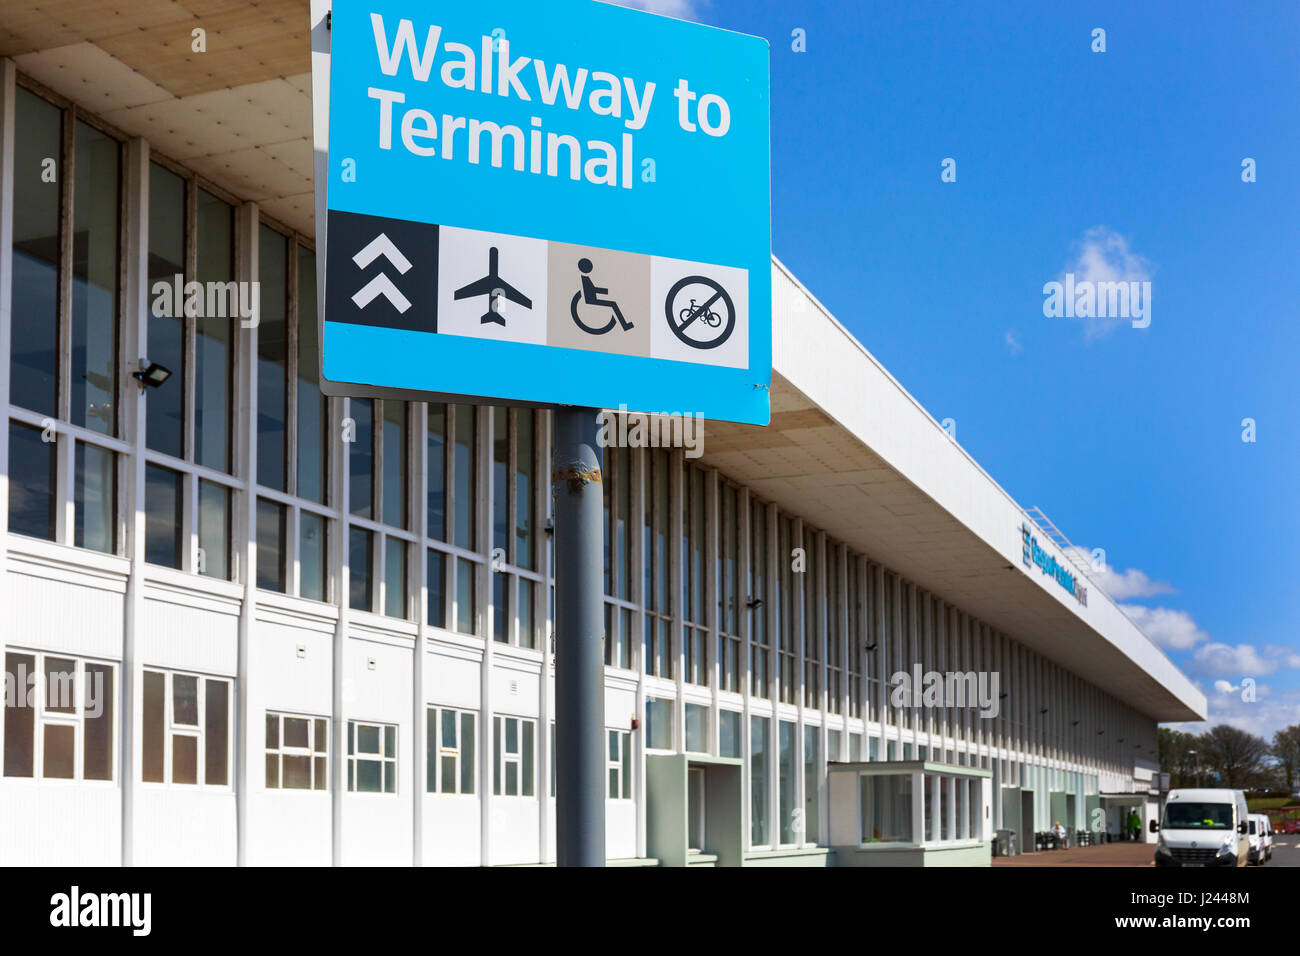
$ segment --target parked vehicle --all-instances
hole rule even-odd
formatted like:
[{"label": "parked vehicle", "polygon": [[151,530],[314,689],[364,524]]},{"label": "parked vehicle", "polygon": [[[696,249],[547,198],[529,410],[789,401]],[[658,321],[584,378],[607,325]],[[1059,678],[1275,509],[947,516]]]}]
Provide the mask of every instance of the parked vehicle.
[{"label": "parked vehicle", "polygon": [[1253,865],[1262,865],[1271,859],[1273,840],[1272,826],[1267,815],[1259,813],[1250,813],[1248,819],[1248,835],[1250,844],[1249,857],[1249,863]]},{"label": "parked vehicle", "polygon": [[1250,817],[1244,793],[1239,789],[1173,789],[1166,800],[1161,822],[1151,821],[1150,831],[1159,834],[1155,851],[1155,865],[1160,866],[1202,867],[1207,866],[1246,866],[1251,857]]}]

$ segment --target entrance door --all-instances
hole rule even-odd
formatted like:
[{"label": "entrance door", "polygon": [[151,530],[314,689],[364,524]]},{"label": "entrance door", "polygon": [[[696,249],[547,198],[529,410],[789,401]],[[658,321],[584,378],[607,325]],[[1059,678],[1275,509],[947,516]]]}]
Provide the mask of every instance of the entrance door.
[{"label": "entrance door", "polygon": [[1035,839],[1034,792],[1030,790],[1022,790],[1021,795],[1020,853],[1030,853],[1035,851]]},{"label": "entrance door", "polygon": [[705,768],[693,767],[688,769],[688,850],[695,852],[703,851],[705,843]]}]

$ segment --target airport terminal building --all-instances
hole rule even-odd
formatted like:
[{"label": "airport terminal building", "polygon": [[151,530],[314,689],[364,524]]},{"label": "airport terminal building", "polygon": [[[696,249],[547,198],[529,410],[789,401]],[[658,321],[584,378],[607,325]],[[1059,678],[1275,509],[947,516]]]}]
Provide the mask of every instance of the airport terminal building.
[{"label": "airport terminal building", "polygon": [[[0,11],[0,590],[6,693],[0,724],[0,864],[499,865],[555,861],[550,413],[543,409],[323,397],[319,386],[313,210],[312,112],[306,0],[240,4],[144,0],[117,12],[83,0]],[[1118,833],[1130,809],[1156,813],[1157,722],[1205,719],[1207,700],[1074,561],[1051,522],[1015,503],[779,261],[773,261],[772,423],[767,428],[706,422],[700,444],[605,449],[605,705],[608,747],[607,854],[629,865],[930,865],[987,863],[995,831],[1012,830],[1023,848],[1055,822]],[[256,323],[235,307],[257,281]]]}]

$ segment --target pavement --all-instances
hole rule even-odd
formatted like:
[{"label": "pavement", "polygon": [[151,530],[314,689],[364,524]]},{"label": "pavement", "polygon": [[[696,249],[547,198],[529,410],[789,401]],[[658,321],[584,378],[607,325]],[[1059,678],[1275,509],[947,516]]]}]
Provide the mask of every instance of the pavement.
[{"label": "pavement", "polygon": [[[1119,842],[1066,850],[1044,851],[1009,857],[995,857],[991,862],[993,867],[1146,867],[1154,865],[1154,843]],[[1300,835],[1287,835],[1276,839],[1272,859],[1262,868],[1283,867],[1300,867]]]}]

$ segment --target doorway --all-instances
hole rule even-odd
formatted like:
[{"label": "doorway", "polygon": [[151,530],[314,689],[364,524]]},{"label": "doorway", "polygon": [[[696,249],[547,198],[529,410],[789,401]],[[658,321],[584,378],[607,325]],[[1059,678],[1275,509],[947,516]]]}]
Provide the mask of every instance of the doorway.
[{"label": "doorway", "polygon": [[1021,790],[1020,853],[1032,852],[1036,849],[1035,836],[1034,791],[1030,790]]},{"label": "doorway", "polygon": [[687,797],[688,829],[688,852],[700,852],[704,850],[705,836],[705,767],[689,767],[688,772],[688,792]]}]

